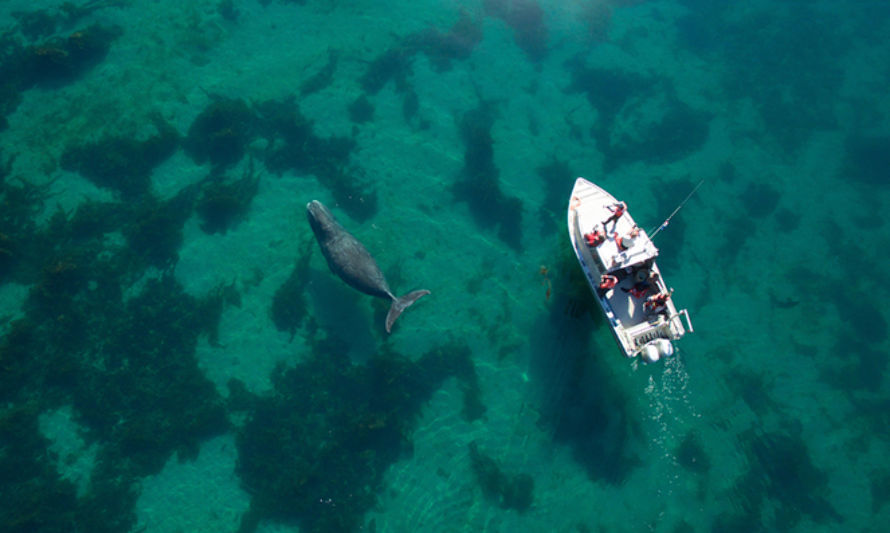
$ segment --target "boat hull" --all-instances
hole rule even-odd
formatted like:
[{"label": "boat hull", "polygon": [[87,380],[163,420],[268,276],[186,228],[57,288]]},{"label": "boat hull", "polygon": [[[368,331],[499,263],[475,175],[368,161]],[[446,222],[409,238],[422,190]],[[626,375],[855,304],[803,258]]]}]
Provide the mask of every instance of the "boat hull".
[{"label": "boat hull", "polygon": [[[625,211],[616,219],[612,216],[617,199],[603,189],[583,178],[578,178],[573,189],[567,214],[568,229],[574,251],[587,281],[607,320],[616,342],[627,357],[642,355],[643,361],[651,361],[673,353],[673,346],[670,342],[681,338],[686,332],[681,316],[685,316],[689,332],[692,331],[687,312],[677,310],[655,260],[658,254],[658,250],[645,231],[637,227],[629,212]],[[614,276],[614,287],[600,288],[603,275]],[[657,294],[666,301],[657,306],[646,303]],[[595,229],[602,230],[607,219],[602,237],[594,236]],[[635,227],[638,235],[630,237]]]}]

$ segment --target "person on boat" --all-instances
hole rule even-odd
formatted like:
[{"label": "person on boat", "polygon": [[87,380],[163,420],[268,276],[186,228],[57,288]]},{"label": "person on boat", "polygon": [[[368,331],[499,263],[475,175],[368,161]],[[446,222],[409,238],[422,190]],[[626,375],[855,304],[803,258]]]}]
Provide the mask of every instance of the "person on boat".
[{"label": "person on boat", "polygon": [[617,226],[617,222],[620,217],[625,213],[626,209],[626,205],[622,200],[610,206],[607,206],[607,208],[612,214],[604,221],[602,223],[604,229],[609,222],[614,222],[613,229]]},{"label": "person on boat", "polygon": [[601,230],[599,226],[597,225],[592,232],[584,235],[585,239],[589,247],[595,247],[599,245],[605,241],[605,231]]},{"label": "person on boat", "polygon": [[644,310],[650,312],[654,312],[660,308],[664,307],[671,296],[673,291],[673,287],[667,292],[660,292],[649,297],[644,304]]},{"label": "person on boat", "polygon": [[629,249],[634,246],[636,241],[640,234],[640,230],[638,226],[634,225],[634,226],[631,230],[626,236],[622,237],[618,236],[617,233],[613,233],[617,246],[620,251],[624,251]]},{"label": "person on boat", "polygon": [[609,274],[602,274],[600,283],[599,287],[603,292],[610,290],[616,286],[618,282],[618,278],[616,276]]},{"label": "person on boat", "polygon": [[629,289],[622,287],[623,291],[631,294],[636,298],[642,298],[650,290],[657,290],[659,275],[651,270],[647,276],[643,270],[642,270],[638,272],[643,274],[642,280],[640,279]]}]

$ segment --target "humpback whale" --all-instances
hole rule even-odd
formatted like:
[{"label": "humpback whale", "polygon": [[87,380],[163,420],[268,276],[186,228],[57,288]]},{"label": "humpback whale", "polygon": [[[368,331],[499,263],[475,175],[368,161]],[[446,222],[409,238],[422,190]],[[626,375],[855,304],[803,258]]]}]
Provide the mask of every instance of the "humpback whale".
[{"label": "humpback whale", "polygon": [[330,269],[334,273],[350,286],[366,294],[391,301],[391,306],[386,318],[385,329],[389,334],[393,324],[403,311],[421,297],[431,292],[427,290],[416,290],[398,298],[392,293],[384,276],[376,262],[364,246],[338,223],[328,208],[318,201],[314,200],[307,204],[307,212],[308,220]]}]

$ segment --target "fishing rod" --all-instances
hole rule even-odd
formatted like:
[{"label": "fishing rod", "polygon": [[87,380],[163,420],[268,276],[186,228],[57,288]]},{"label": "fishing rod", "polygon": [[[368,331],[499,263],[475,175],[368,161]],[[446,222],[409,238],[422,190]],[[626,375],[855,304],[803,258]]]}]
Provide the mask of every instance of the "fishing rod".
[{"label": "fishing rod", "polygon": [[670,221],[685,205],[691,198],[706,179],[702,178],[689,194],[687,196],[657,229],[650,231],[650,240],[654,239],[655,236],[662,230],[668,226]]}]

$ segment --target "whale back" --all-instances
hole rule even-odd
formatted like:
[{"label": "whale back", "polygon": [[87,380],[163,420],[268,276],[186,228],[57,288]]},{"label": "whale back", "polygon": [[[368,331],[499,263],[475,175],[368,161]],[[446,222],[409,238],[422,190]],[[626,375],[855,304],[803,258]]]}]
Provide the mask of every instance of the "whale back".
[{"label": "whale back", "polygon": [[390,300],[394,298],[383,274],[373,257],[359,241],[339,224],[327,208],[318,201],[312,201],[307,206],[307,215],[311,226],[330,270],[352,287],[366,294]]}]

